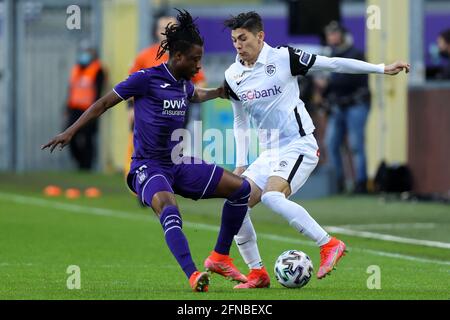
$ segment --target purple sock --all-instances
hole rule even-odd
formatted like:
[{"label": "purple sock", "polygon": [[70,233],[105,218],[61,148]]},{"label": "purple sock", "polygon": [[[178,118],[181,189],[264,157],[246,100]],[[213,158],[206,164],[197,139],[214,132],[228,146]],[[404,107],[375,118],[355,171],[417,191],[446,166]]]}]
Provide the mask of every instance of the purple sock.
[{"label": "purple sock", "polygon": [[160,222],[164,230],[166,243],[188,278],[197,270],[194,262],[193,262],[189,248],[188,242],[182,230],[182,220],[179,212],[177,206],[166,206],[163,210],[160,216]]},{"label": "purple sock", "polygon": [[222,213],[221,226],[219,233],[217,242],[215,247],[215,251],[220,254],[227,255],[229,254],[230,248],[234,237],[239,231],[242,225],[242,223],[246,215],[248,207],[248,202],[250,195],[251,188],[249,183],[244,179],[240,188],[230,196],[224,204]]}]

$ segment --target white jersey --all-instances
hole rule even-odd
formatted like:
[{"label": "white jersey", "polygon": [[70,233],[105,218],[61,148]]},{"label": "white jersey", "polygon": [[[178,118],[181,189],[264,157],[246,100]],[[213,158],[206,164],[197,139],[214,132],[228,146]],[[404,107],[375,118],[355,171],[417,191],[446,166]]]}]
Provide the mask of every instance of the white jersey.
[{"label": "white jersey", "polygon": [[254,66],[250,68],[245,66],[237,55],[235,62],[225,71],[226,84],[233,105],[234,115],[234,126],[237,149],[237,166],[247,165],[248,143],[248,137],[242,134],[243,130],[248,130],[251,122],[253,127],[257,129],[261,148],[266,149],[285,146],[294,139],[313,133],[315,128],[303,102],[300,98],[300,91],[296,77],[300,75],[306,75],[310,69],[324,70],[351,73],[384,73],[384,65],[375,65],[351,59],[335,58],[329,58],[308,53],[301,50],[288,47],[274,48],[265,43]]}]

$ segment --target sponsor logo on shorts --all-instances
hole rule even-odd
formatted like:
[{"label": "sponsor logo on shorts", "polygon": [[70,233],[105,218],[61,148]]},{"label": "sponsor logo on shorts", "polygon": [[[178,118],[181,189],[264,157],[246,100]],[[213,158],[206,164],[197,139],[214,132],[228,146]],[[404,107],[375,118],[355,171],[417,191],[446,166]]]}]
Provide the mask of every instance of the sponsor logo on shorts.
[{"label": "sponsor logo on shorts", "polygon": [[282,160],[278,165],[273,171],[274,172],[280,172],[284,171],[284,170],[288,165],[289,164],[288,161]]}]

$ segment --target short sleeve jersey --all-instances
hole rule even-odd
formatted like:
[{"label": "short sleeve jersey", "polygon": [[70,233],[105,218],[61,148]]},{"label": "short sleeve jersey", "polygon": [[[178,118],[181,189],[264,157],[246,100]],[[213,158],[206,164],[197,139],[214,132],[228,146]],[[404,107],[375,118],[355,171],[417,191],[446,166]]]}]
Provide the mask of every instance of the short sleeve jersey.
[{"label": "short sleeve jersey", "polygon": [[134,97],[135,109],[134,142],[134,153],[132,158],[139,160],[144,159],[155,160],[162,164],[171,164],[171,154],[173,147],[181,141],[174,139],[173,134],[175,130],[183,128],[187,109],[189,105],[189,101],[192,97],[194,93],[194,86],[191,81],[181,80],[176,80],[167,67],[165,63],[149,69],[143,69],[130,75],[126,80],[116,85],[113,90],[124,100]]}]

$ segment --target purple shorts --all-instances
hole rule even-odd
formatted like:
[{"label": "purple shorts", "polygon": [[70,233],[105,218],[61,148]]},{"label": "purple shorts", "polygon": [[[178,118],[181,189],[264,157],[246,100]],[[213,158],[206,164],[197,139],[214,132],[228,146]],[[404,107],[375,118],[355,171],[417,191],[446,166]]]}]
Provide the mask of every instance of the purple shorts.
[{"label": "purple shorts", "polygon": [[159,163],[153,160],[145,160],[133,161],[130,172],[127,177],[127,183],[129,187],[139,198],[144,205],[151,206],[152,197],[158,192],[165,191],[195,200],[212,197],[219,183],[224,171],[224,169],[214,164],[210,164],[196,159],[195,163],[193,157],[186,157],[185,163],[167,165]]}]

